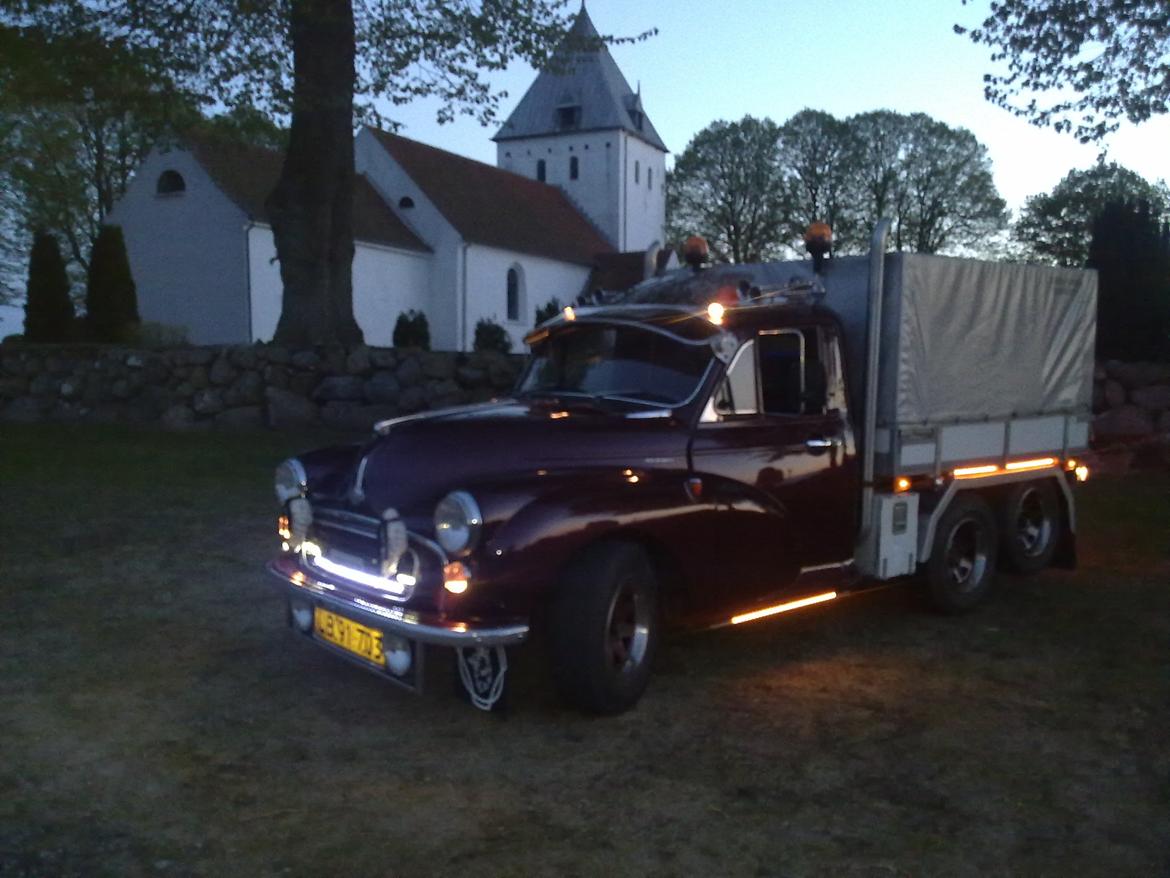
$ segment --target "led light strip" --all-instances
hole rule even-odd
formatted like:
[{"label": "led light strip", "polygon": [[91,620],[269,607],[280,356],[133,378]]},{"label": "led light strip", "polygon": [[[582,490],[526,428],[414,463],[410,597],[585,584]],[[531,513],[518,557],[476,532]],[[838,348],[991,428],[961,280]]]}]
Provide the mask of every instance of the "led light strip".
[{"label": "led light strip", "polygon": [[1057,460],[1052,457],[1008,462],[1002,469],[998,465],[992,464],[956,468],[953,472],[954,477],[959,479],[984,477],[1009,472],[1016,472],[1051,468],[1057,466]]},{"label": "led light strip", "polygon": [[333,562],[324,555],[315,543],[305,542],[301,547],[303,556],[314,566],[330,574],[373,588],[389,592],[396,595],[402,595],[406,588],[416,584],[415,577],[405,574],[397,574],[393,579],[372,574]]},{"label": "led light strip", "polygon": [[740,615],[733,616],[730,621],[731,625],[736,625],[748,622],[812,605],[829,601],[837,597],[837,592],[828,592],[781,604]]}]

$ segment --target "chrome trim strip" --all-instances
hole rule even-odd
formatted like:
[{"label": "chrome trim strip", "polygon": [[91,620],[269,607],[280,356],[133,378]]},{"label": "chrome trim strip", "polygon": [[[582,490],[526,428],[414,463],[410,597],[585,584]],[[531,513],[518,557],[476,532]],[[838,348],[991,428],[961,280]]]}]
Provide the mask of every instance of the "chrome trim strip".
[{"label": "chrome trim strip", "polygon": [[530,629],[527,624],[481,628],[469,628],[464,631],[407,621],[406,613],[399,608],[387,609],[367,602],[364,607],[350,600],[344,600],[314,587],[310,581],[298,586],[270,565],[265,568],[284,584],[286,595],[304,597],[309,594],[313,600],[332,610],[361,623],[417,642],[449,647],[500,646],[519,644],[527,638]]}]

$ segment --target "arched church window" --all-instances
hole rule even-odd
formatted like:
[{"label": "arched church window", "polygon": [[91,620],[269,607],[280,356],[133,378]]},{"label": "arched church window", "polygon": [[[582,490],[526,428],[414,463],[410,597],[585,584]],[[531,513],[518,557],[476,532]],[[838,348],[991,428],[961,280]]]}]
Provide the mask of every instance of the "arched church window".
[{"label": "arched church window", "polygon": [[181,193],[185,191],[185,180],[178,171],[167,169],[160,175],[156,184],[156,194],[161,195],[165,195]]},{"label": "arched church window", "polygon": [[639,184],[640,180],[640,162],[635,160],[634,171],[634,182]]},{"label": "arched church window", "polygon": [[508,321],[519,321],[522,305],[521,274],[518,265],[508,269],[506,280],[506,313]]},{"label": "arched church window", "polygon": [[648,190],[652,188],[652,168],[647,168],[647,186]]},{"label": "arched church window", "polygon": [[540,159],[537,163],[537,179],[541,182],[546,182],[546,163],[544,159]]},{"label": "arched church window", "polygon": [[579,177],[579,164],[578,157],[572,156],[570,159],[569,175],[571,180],[577,180]]},{"label": "arched church window", "polygon": [[398,203],[399,209],[407,209],[412,208],[416,205],[410,196],[403,196]]}]

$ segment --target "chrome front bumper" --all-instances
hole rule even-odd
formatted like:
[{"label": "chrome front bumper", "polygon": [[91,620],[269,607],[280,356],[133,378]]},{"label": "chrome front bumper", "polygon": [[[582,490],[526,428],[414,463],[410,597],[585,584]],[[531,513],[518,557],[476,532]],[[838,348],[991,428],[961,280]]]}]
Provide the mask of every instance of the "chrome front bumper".
[{"label": "chrome front bumper", "polygon": [[318,605],[362,624],[421,643],[450,647],[503,646],[519,644],[527,638],[530,630],[528,624],[517,624],[494,627],[485,627],[468,623],[433,620],[403,607],[385,607],[355,596],[340,595],[334,586],[315,579],[300,570],[284,570],[278,561],[270,561],[266,569],[282,583],[287,597]]}]

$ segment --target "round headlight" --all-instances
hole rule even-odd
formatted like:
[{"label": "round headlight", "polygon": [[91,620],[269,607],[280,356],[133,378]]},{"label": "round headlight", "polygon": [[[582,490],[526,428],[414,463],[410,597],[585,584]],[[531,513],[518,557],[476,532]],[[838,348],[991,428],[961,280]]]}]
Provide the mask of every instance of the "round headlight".
[{"label": "round headlight", "polygon": [[482,517],[478,506],[472,496],[464,491],[455,491],[444,497],[437,505],[434,515],[436,539],[445,551],[451,554],[459,554],[469,552],[476,544],[482,525]]},{"label": "round headlight", "polygon": [[278,465],[275,472],[275,493],[279,502],[283,504],[293,499],[304,495],[307,487],[307,476],[303,466],[297,459],[291,458]]}]

